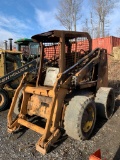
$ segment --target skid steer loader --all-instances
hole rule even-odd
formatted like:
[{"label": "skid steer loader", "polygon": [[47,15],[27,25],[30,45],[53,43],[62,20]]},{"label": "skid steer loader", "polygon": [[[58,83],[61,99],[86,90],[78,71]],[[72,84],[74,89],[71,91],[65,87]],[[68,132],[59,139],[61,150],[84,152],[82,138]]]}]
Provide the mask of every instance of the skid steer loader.
[{"label": "skid steer loader", "polygon": [[[108,88],[108,78],[107,57],[107,53],[105,49],[95,48],[97,49],[92,50],[92,42],[91,38],[89,34],[85,32],[65,31],[56,30],[52,30],[47,32],[32,36],[33,41],[40,43],[40,62],[37,79],[33,84],[26,82],[27,72],[23,77],[20,84],[17,89],[14,95],[8,114],[7,118],[8,124],[8,132],[13,133],[17,130],[18,131],[21,126],[25,126],[42,135],[36,144],[36,150],[43,154],[47,152],[52,144],[53,144],[57,141],[61,134],[61,127],[66,131],[67,135],[77,140],[84,140],[89,138],[92,132],[95,125],[96,116],[100,116],[104,118],[108,119],[112,116],[114,108],[114,93],[112,88]],[[27,119],[28,115],[38,117],[40,117],[39,123],[33,123]],[[13,113],[14,109],[17,105],[20,111],[18,115],[14,119]]]},{"label": "skid steer loader", "polygon": [[32,39],[28,39],[26,38],[15,41],[16,45],[16,48],[17,46],[18,50],[13,50],[12,44],[12,40],[10,37],[10,46],[8,51],[7,46],[7,41],[5,41],[4,49],[0,49],[0,111],[5,110],[9,102],[9,100],[13,97],[15,89],[17,88],[21,80],[22,76],[24,72],[30,72],[33,67],[33,65],[35,69],[36,65],[35,57],[36,59],[38,55],[38,51],[39,47],[38,43],[33,42]]}]

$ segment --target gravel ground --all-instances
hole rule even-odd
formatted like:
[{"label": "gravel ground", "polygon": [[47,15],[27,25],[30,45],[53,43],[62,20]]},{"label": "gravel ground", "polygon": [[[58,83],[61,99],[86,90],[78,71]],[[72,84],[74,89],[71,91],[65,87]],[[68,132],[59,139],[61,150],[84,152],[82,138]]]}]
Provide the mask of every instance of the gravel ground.
[{"label": "gravel ground", "polygon": [[109,67],[109,86],[110,86],[114,87],[115,91],[116,99],[116,109],[114,114],[112,118],[108,121],[97,119],[96,125],[92,135],[90,139],[88,140],[79,142],[68,137],[64,136],[63,137],[52,149],[50,153],[49,153],[44,156],[35,150],[35,144],[39,138],[41,136],[40,135],[29,129],[25,129],[25,128],[19,132],[13,135],[14,134],[8,134],[6,125],[7,123],[6,118],[8,111],[8,110],[1,112],[0,113],[0,128],[1,132],[0,137],[0,160],[36,160],[40,159],[47,160],[88,160],[89,155],[96,151],[96,150],[101,149],[102,156],[103,160],[105,158],[108,160],[120,160],[120,107],[120,62],[115,62],[114,60]]}]

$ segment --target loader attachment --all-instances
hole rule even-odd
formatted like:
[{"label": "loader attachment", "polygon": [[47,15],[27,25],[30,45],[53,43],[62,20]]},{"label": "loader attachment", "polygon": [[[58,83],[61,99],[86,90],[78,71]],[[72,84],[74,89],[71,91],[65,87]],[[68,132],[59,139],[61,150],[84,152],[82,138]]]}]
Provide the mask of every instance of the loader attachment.
[{"label": "loader attachment", "polygon": [[[62,89],[59,91],[59,95],[57,92],[57,87],[58,79],[55,84],[54,87],[41,87],[41,86],[36,88],[36,87],[26,85],[25,84],[25,79],[27,75],[24,75],[20,85],[19,86],[16,91],[8,114],[8,130],[9,132],[13,132],[15,131],[22,125],[33,130],[34,131],[40,134],[42,134],[42,136],[38,141],[36,144],[36,150],[37,150],[43,154],[45,154],[48,150],[50,145],[56,142],[56,141],[60,136],[60,131],[58,127],[59,119],[57,123],[57,121],[58,117],[60,120],[60,114],[57,118],[55,112],[60,112],[62,103],[67,92],[67,90],[66,89]],[[24,85],[25,85],[25,87],[23,91],[23,100],[21,105],[20,112],[13,121],[12,116],[15,105],[17,100],[17,96],[20,90]],[[42,116],[40,117],[45,118],[45,126],[43,127],[37,125],[30,122],[26,121],[26,114],[33,115]],[[48,79],[48,75],[51,76],[50,75],[49,71],[47,76],[46,74],[46,76],[44,84],[49,84],[49,80],[52,80],[50,79],[52,78]],[[54,69],[56,68],[52,68],[52,70],[54,73]],[[30,97],[31,94],[31,101],[29,101]],[[58,100],[55,99],[59,98],[58,99]],[[25,107],[26,105],[27,107],[27,108]],[[41,103],[41,107],[40,105]]]}]

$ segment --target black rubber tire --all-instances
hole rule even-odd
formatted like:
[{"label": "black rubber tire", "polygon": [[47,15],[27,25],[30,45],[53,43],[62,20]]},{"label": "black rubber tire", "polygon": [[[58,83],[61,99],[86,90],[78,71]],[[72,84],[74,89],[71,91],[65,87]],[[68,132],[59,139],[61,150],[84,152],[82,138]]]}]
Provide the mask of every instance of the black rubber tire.
[{"label": "black rubber tire", "polygon": [[14,108],[14,112],[17,116],[19,114],[21,106],[23,95],[22,90],[23,92],[24,86],[20,91],[18,95],[16,103]]},{"label": "black rubber tire", "polygon": [[9,101],[9,96],[6,90],[2,89],[0,89],[0,111],[2,111],[6,109]]},{"label": "black rubber tire", "polygon": [[[92,132],[95,125],[96,119],[96,107],[94,101],[90,98],[86,96],[77,96],[73,97],[66,109],[65,113],[64,122],[64,127],[66,131],[67,135],[77,140],[82,140],[80,139],[84,140],[89,138]],[[91,127],[87,132],[84,131],[83,122],[83,118],[88,116],[85,116],[85,113],[89,107],[90,110],[90,106],[91,107],[94,113],[93,120]]]},{"label": "black rubber tire", "polygon": [[106,119],[110,119],[112,116],[114,112],[115,102],[115,97],[114,92],[112,88],[104,87],[100,87],[97,92],[96,95],[95,100],[97,112],[97,115],[101,117]]}]

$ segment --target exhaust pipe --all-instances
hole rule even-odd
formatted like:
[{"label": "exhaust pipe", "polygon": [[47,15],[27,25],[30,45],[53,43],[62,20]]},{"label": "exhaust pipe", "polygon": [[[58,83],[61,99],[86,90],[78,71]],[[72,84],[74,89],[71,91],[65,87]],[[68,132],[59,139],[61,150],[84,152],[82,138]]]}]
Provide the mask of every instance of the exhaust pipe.
[{"label": "exhaust pipe", "polygon": [[4,50],[7,50],[7,40],[4,40]]},{"label": "exhaust pipe", "polygon": [[10,38],[9,38],[10,50],[11,52],[12,50],[12,40],[14,39]]}]

